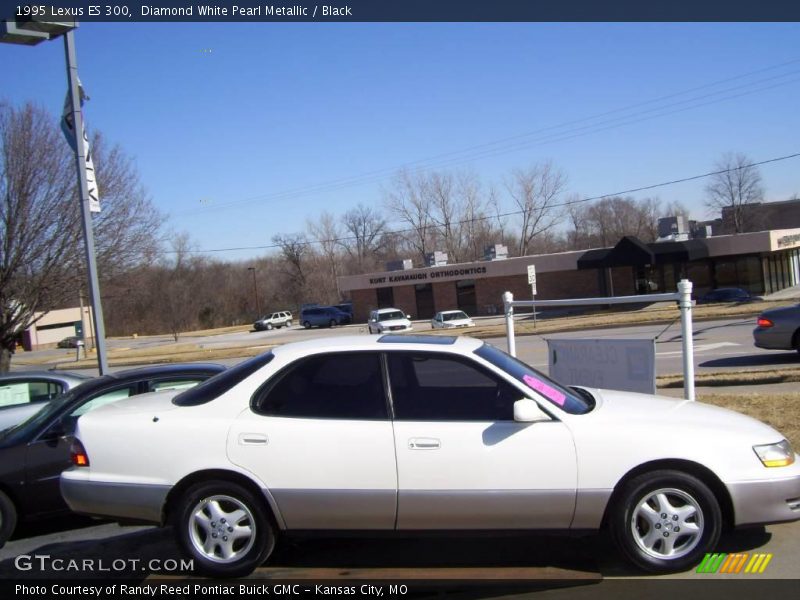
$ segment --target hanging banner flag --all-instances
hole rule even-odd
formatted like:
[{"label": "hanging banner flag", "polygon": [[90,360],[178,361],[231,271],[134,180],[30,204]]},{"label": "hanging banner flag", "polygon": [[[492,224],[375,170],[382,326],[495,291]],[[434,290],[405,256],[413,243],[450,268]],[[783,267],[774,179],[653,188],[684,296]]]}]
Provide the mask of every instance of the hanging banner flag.
[{"label": "hanging banner flag", "polygon": [[[96,180],[95,172],[86,129],[84,124],[81,138],[83,142],[83,147],[86,165],[86,173],[90,211],[97,213],[101,211],[99,199],[99,191]],[[74,152],[77,151],[76,146],[76,138],[75,126],[69,92],[67,92],[61,122],[61,128],[70,146]],[[80,98],[80,105],[82,109],[85,100],[89,99],[79,81],[78,85]]]}]

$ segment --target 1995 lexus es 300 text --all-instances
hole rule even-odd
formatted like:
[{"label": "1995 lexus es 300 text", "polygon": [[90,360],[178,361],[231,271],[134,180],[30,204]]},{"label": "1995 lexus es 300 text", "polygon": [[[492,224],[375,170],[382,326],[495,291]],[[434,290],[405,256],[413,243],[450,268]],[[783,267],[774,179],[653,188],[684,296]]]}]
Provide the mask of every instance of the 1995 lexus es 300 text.
[{"label": "1995 lexus es 300 text", "polygon": [[74,465],[61,476],[62,493],[72,510],[96,515],[174,525],[179,544],[204,572],[218,576],[246,575],[268,558],[280,533],[319,530],[429,531],[434,530],[608,530],[625,558],[643,570],[659,572],[687,569],[715,546],[723,527],[800,520],[800,467],[788,442],[775,429],[743,415],[701,403],[561,385],[492,346],[470,338],[383,335],[379,338],[345,337],[288,344],[246,361],[186,392],[142,395],[104,407],[80,417],[73,450]]}]

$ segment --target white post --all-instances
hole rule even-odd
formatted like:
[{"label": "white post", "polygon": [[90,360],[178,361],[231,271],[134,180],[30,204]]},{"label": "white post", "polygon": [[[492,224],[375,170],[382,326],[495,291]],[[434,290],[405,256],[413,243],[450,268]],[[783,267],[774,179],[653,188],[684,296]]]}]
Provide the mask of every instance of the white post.
[{"label": "white post", "polygon": [[512,356],[516,356],[513,315],[513,307],[511,303],[513,302],[513,295],[509,290],[503,293],[504,308],[506,327],[508,353]]},{"label": "white post", "polygon": [[678,282],[678,290],[681,295],[679,303],[681,319],[684,383],[684,397],[688,400],[695,400],[694,364],[693,347],[692,308],[692,301],[691,294],[693,285],[691,281],[684,279]]}]

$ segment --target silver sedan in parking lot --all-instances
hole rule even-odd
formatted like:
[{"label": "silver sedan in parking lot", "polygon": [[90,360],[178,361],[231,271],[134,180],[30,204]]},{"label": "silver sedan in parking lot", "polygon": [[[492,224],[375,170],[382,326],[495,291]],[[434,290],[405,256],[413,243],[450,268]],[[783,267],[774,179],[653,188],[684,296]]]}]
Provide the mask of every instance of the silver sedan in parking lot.
[{"label": "silver sedan in parking lot", "polygon": [[800,304],[797,305],[766,310],[758,317],[757,326],[753,333],[755,346],[766,349],[787,350],[796,350],[800,353]]}]

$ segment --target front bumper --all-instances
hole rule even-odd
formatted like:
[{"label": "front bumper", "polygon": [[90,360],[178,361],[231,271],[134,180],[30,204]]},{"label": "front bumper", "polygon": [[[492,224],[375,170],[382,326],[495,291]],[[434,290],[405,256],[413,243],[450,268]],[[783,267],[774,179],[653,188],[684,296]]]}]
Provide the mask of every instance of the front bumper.
[{"label": "front bumper", "polygon": [[162,511],[170,486],[104,482],[70,479],[62,474],[60,481],[61,493],[70,509],[77,513],[126,520],[146,521],[161,525],[162,519]]},{"label": "front bumper", "polygon": [[765,524],[800,520],[800,474],[785,478],[732,483],[728,484],[735,515],[735,525]]}]

